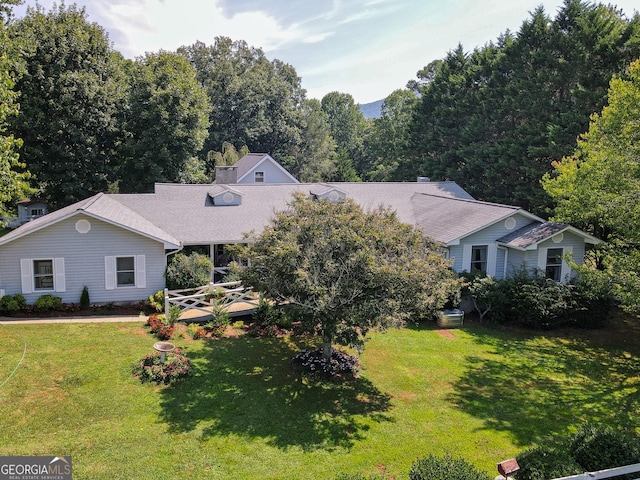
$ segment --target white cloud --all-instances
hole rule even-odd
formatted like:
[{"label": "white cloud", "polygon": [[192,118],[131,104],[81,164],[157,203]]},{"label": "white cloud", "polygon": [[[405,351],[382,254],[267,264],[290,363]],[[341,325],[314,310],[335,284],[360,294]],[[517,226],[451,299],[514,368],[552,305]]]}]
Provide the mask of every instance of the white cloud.
[{"label": "white cloud", "polygon": [[[415,77],[417,71],[434,59],[441,58],[460,43],[469,51],[495,39],[508,29],[516,32],[522,23],[538,5],[543,5],[547,14],[554,17],[563,0],[405,0],[261,0],[241,2],[234,0],[74,0],[80,6],[85,6],[90,20],[102,25],[109,34],[115,48],[131,59],[148,51],[171,50],[200,41],[211,45],[217,36],[225,36],[235,40],[244,40],[250,45],[262,49],[269,58],[277,58],[293,65],[311,97],[320,98],[331,90],[352,94],[357,101],[363,103],[383,98]],[[630,18],[638,0],[622,0],[616,2]],[[53,6],[54,0],[38,0],[47,11]],[[15,12],[25,11],[25,7],[18,7]],[[36,0],[27,0],[27,4],[34,5]]]}]

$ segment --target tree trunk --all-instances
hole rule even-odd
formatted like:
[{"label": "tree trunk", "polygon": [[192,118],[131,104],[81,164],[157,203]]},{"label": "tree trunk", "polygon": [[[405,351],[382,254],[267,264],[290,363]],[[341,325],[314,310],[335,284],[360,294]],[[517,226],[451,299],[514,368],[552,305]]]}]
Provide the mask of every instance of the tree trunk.
[{"label": "tree trunk", "polygon": [[322,344],[322,355],[325,360],[328,361],[330,360],[332,351],[332,337],[328,335],[324,334],[326,335],[323,335]]}]

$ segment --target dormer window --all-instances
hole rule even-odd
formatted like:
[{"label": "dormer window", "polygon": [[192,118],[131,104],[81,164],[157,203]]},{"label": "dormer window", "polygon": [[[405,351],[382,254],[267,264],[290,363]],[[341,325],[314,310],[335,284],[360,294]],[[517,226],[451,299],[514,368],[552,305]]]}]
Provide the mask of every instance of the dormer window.
[{"label": "dormer window", "polygon": [[254,174],[254,182],[257,183],[264,183],[264,172],[262,171],[256,171]]},{"label": "dormer window", "polygon": [[231,188],[223,186],[214,185],[208,193],[208,196],[210,200],[212,205],[219,206],[233,206],[241,204],[242,196],[241,192]]},{"label": "dormer window", "polygon": [[346,192],[334,187],[330,187],[322,191],[311,191],[310,193],[314,200],[323,200],[331,202],[337,202],[342,200],[346,198]]}]

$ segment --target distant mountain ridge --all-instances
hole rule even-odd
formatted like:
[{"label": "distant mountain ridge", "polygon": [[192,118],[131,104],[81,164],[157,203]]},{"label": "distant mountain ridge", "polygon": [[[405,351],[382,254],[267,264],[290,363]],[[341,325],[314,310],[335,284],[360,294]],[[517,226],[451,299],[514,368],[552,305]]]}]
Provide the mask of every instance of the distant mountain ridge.
[{"label": "distant mountain ridge", "polygon": [[376,101],[370,103],[359,105],[360,109],[364,116],[368,119],[375,118],[379,118],[381,115],[381,109],[384,99]]}]

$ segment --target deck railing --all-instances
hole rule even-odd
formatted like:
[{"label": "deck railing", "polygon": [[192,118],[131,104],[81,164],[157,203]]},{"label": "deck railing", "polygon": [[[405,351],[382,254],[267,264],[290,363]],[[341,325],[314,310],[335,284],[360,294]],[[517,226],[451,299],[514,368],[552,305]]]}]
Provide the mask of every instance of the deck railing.
[{"label": "deck railing", "polygon": [[170,305],[178,305],[181,309],[181,315],[188,311],[197,311],[202,312],[202,315],[211,315],[214,303],[226,310],[233,316],[234,311],[245,313],[257,307],[259,302],[257,295],[249,288],[244,287],[240,281],[235,282],[213,283],[199,287],[190,289],[174,290],[165,289],[165,313],[168,317]]},{"label": "deck railing", "polygon": [[[620,467],[592,472],[586,472],[581,474],[553,479],[554,480],[596,480],[613,478],[628,474],[640,473],[640,463],[634,464]],[[634,479],[636,480],[640,480],[640,474]]]}]

